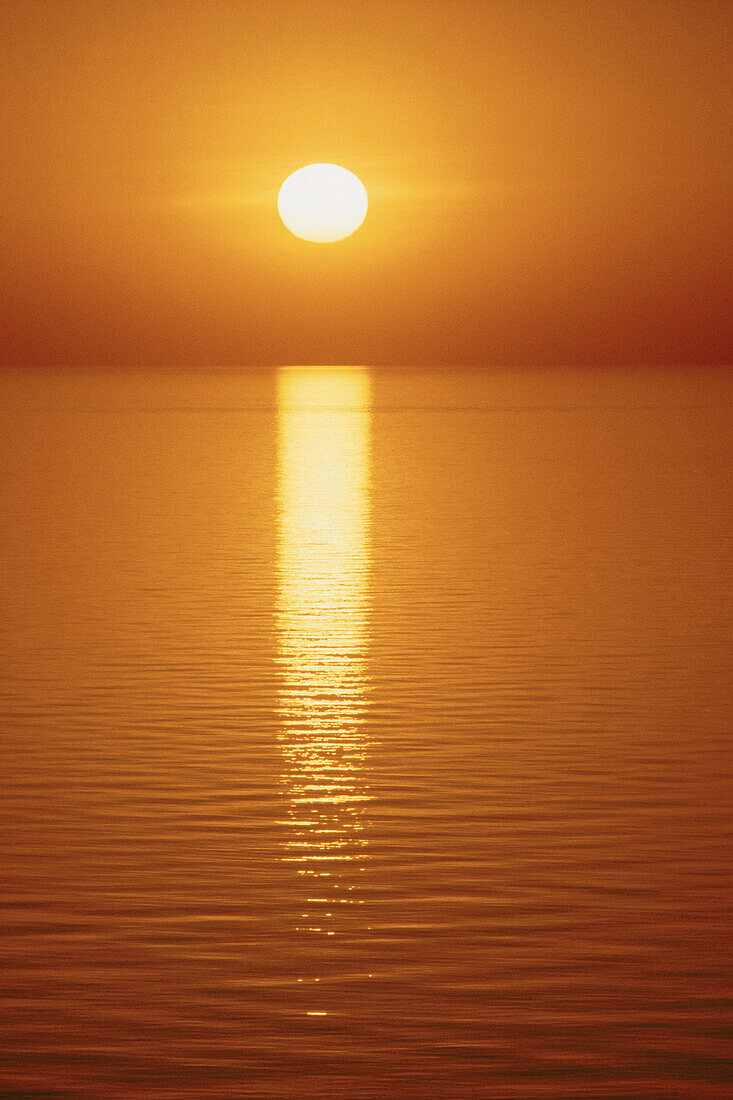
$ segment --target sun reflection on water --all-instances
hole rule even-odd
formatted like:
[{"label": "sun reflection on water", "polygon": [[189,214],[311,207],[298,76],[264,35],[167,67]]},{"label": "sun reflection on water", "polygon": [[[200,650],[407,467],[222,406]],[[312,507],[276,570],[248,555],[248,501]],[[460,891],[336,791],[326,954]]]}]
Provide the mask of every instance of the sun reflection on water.
[{"label": "sun reflection on water", "polygon": [[363,829],[363,809],[369,798],[362,770],[368,746],[364,725],[367,685],[366,661],[368,634],[370,380],[367,372],[314,370],[282,370],[278,380],[279,456],[278,599],[278,657],[280,665],[280,742],[284,760],[283,780],[289,803],[286,859],[297,863],[299,872],[308,880],[308,906],[303,915],[302,929],[331,936],[337,934],[341,907],[358,903],[358,874],[368,857]]}]

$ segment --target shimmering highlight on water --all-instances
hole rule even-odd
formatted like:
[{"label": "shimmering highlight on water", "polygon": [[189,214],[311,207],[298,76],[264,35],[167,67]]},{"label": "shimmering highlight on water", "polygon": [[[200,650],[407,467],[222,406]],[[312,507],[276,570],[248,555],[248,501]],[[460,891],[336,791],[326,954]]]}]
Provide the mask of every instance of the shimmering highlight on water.
[{"label": "shimmering highlight on water", "polygon": [[283,779],[290,805],[288,820],[292,833],[287,843],[287,859],[295,861],[309,891],[299,930],[336,935],[342,905],[354,905],[362,899],[353,897],[367,852],[361,814],[369,798],[363,773],[369,738],[364,728],[367,685],[369,575],[369,478],[370,384],[366,371],[338,372],[282,371],[278,379],[278,582],[277,623],[281,669],[280,706],[282,729],[278,736],[286,764]]}]

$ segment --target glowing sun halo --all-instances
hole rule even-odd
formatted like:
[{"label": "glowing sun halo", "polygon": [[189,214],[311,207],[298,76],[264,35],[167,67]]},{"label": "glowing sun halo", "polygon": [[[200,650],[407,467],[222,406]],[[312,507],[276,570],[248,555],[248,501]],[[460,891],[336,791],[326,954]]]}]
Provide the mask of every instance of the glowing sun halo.
[{"label": "glowing sun halo", "polygon": [[340,166],[326,163],[315,163],[297,170],[284,181],[278,194],[278,211],[286,227],[295,235],[306,240],[319,243],[335,242],[351,235],[363,222],[367,212],[368,200],[364,186],[354,174]]}]

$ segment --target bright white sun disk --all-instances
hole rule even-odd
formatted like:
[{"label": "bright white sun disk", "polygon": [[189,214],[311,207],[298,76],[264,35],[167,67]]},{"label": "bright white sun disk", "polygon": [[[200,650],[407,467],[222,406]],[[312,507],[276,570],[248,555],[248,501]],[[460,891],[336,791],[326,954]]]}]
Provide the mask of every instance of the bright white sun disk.
[{"label": "bright white sun disk", "polygon": [[283,183],[278,196],[278,211],[286,227],[295,235],[306,240],[319,243],[330,243],[350,236],[363,222],[367,212],[368,200],[364,186],[354,174],[339,165],[318,163],[301,168],[289,176]]}]

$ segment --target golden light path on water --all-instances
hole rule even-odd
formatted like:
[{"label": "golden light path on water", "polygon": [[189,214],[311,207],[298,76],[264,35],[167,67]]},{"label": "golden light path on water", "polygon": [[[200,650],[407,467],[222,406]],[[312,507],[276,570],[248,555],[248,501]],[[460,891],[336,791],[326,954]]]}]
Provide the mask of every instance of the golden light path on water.
[{"label": "golden light path on water", "polygon": [[362,771],[368,742],[363,726],[366,706],[369,578],[370,379],[366,371],[284,369],[278,378],[278,658],[280,665],[280,742],[284,760],[283,783],[289,803],[286,860],[295,862],[308,884],[301,931],[336,936],[347,906],[358,903],[358,877],[368,856],[361,817],[369,797]]}]

